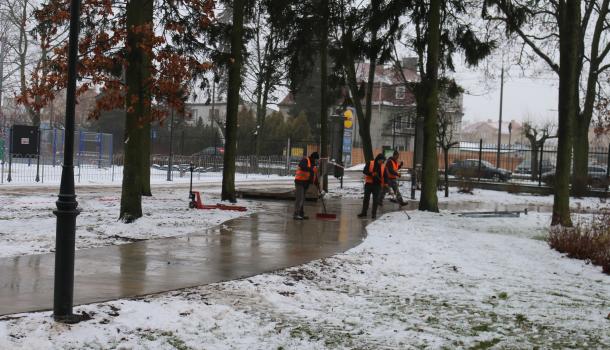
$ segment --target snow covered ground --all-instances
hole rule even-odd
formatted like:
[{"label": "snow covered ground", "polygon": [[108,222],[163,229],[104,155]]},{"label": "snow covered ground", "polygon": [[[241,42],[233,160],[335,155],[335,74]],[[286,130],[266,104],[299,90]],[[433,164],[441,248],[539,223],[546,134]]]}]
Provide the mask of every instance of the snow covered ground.
[{"label": "snow covered ground", "polygon": [[363,244],[343,254],[289,269],[245,279],[139,298],[76,307],[77,311],[87,312],[94,319],[72,326],[53,323],[49,312],[15,315],[0,320],[0,349],[108,349],[355,349],[464,348],[566,348],[607,349],[610,345],[610,278],[598,268],[581,261],[564,258],[541,240],[550,221],[549,214],[533,213],[519,218],[473,219],[446,213],[437,214],[414,212],[398,212],[385,215],[368,226],[369,235]]},{"label": "snow covered ground", "polygon": [[[483,204],[482,210],[493,210],[494,206],[511,205],[553,206],[553,195],[514,194],[498,191],[479,189],[474,189],[472,194],[459,193],[457,187],[450,187],[450,195],[445,199],[443,190],[438,192],[439,203],[464,204]],[[363,183],[352,181],[340,188],[339,184],[334,182],[330,183],[329,196],[336,198],[354,198],[359,199],[363,198]],[[572,208],[582,210],[596,210],[602,208],[610,208],[610,202],[599,198],[588,197],[584,198],[571,198],[570,201]],[[401,182],[400,187],[401,193],[405,199],[410,198],[410,183],[405,182]],[[416,198],[419,198],[419,191],[416,191]]]},{"label": "snow covered ground", "polygon": [[[8,180],[8,174],[7,165],[3,163],[0,173],[0,188],[23,187],[30,187],[56,185],[60,183],[62,170],[61,166],[41,165],[39,173],[39,181],[35,181],[36,177],[36,170],[35,163],[29,166],[25,164],[19,164],[12,170],[10,183]],[[123,166],[103,167],[99,168],[91,165],[82,165],[84,166],[74,168],[76,185],[121,186]],[[269,181],[286,180],[292,180],[293,176],[281,176],[273,174],[240,173],[236,173],[236,181],[255,180],[265,180]],[[196,172],[193,173],[193,180],[201,183],[217,182],[222,180],[222,172]],[[166,170],[151,168],[151,184],[166,184],[167,174]],[[172,171],[172,181],[175,183],[188,183],[190,180],[190,172]]]},{"label": "snow covered ground", "polygon": [[[143,208],[144,216],[134,224],[125,224],[118,221],[120,201],[120,190],[100,188],[98,192],[94,190],[77,192],[79,205],[82,211],[77,220],[77,231],[76,248],[80,249],[133,242],[139,240],[178,236],[199,232],[233,218],[254,212],[261,205],[248,201],[240,201],[240,205],[246,205],[250,210],[246,212],[211,210],[203,211],[188,209],[188,189],[180,188],[153,188],[154,197],[143,197]],[[42,192],[25,194],[17,190],[5,192],[0,196],[0,257],[4,257],[51,252],[55,245],[55,228],[56,218],[52,212],[55,208],[56,193],[43,194]],[[207,191],[202,199],[204,203],[214,204],[219,202],[218,196],[210,195]]]}]

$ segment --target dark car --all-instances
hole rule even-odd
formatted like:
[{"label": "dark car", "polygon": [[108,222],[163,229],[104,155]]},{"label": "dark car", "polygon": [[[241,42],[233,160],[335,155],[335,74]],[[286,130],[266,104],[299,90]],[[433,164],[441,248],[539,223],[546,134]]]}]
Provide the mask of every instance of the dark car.
[{"label": "dark car", "polygon": [[[448,167],[448,174],[460,177],[479,177],[479,159],[467,159],[465,160],[457,160]],[[491,179],[495,181],[509,181],[512,175],[511,172],[505,169],[495,167],[490,163],[486,161],[480,161],[480,178]]]},{"label": "dark car", "polygon": [[208,147],[206,148],[193,154],[193,156],[213,155],[223,155],[224,153],[224,148],[222,147]]},{"label": "dark car", "polygon": [[[598,165],[588,165],[588,178],[587,182],[590,187],[595,188],[606,188],[610,182],[610,178],[608,175],[606,167]],[[542,174],[542,181],[548,185],[553,186],[555,179],[555,167],[550,171]]]},{"label": "dark car", "polygon": [[[515,169],[515,174],[525,174],[530,175],[532,171],[531,166],[531,162],[528,158],[527,160],[523,160]],[[554,165],[550,160],[546,159],[542,160],[541,173],[546,173],[553,170],[554,169]]]}]

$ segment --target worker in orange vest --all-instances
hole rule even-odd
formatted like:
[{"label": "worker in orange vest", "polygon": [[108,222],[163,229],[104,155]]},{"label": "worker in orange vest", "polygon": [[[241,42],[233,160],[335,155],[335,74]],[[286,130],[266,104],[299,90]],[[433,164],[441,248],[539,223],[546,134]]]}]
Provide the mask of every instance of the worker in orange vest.
[{"label": "worker in orange vest", "polygon": [[365,181],[363,205],[362,210],[358,217],[363,218],[367,216],[368,208],[371,195],[373,196],[372,217],[374,220],[376,217],[380,192],[384,185],[385,161],[384,155],[380,153],[374,160],[368,162],[364,167],[363,172],[365,175]]},{"label": "worker in orange vest", "polygon": [[304,213],[303,207],[307,190],[310,184],[313,184],[319,187],[317,162],[319,158],[319,154],[317,152],[313,152],[309,157],[304,157],[298,165],[295,177],[295,205],[293,219],[298,220],[309,219]]},{"label": "worker in orange vest", "polygon": [[398,180],[401,176],[399,172],[403,165],[403,162],[398,163],[399,152],[395,150],[392,156],[388,158],[385,168],[385,176],[384,180],[386,186],[382,190],[379,197],[379,205],[382,206],[384,197],[386,192],[393,191],[395,196],[396,200],[400,206],[404,206],[408,203],[404,202],[399,189],[399,185]]}]

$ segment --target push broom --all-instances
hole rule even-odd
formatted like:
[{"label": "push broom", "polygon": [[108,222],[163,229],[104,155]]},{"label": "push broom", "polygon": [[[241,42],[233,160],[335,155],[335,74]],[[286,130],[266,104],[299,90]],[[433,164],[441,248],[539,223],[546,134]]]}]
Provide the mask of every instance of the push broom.
[{"label": "push broom", "polygon": [[318,213],[316,214],[316,218],[323,220],[329,220],[336,219],[337,217],[337,215],[332,213],[328,213],[326,208],[324,196],[326,195],[324,193],[320,192],[319,198],[321,199],[323,206],[324,212],[322,213]]}]

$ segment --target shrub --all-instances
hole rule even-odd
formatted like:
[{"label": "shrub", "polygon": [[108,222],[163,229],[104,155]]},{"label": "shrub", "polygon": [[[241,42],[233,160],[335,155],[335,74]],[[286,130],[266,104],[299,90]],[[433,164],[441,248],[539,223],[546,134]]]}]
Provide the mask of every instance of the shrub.
[{"label": "shrub", "polygon": [[598,215],[594,215],[591,219],[581,219],[577,221],[573,227],[569,227],[557,226],[550,229],[548,240],[549,245],[554,249],[562,253],[566,253],[568,257],[573,258],[587,260],[594,264],[602,267],[604,273],[610,274],[610,211],[607,210]]},{"label": "shrub", "polygon": [[458,186],[458,192],[460,193],[473,194],[474,187],[472,181],[476,174],[476,171],[472,169],[460,169],[456,174],[459,179]]},{"label": "shrub", "polygon": [[511,194],[518,194],[522,192],[522,186],[518,184],[514,183],[509,183],[507,187],[507,192]]},{"label": "shrub", "polygon": [[471,181],[467,179],[461,179],[458,184],[458,192],[461,193],[469,194],[473,194],[473,191],[474,187]]}]

